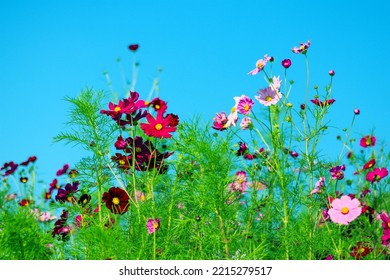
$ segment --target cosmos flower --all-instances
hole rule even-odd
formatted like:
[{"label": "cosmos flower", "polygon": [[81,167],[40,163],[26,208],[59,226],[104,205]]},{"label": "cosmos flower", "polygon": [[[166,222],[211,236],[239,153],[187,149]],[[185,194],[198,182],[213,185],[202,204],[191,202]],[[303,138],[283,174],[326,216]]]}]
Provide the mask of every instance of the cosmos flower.
[{"label": "cosmos flower", "polygon": [[254,104],[253,100],[247,96],[245,95],[241,95],[241,97],[237,97],[233,98],[236,100],[237,98],[237,109],[241,114],[246,115],[250,114],[252,108]]},{"label": "cosmos flower", "polygon": [[137,51],[139,47],[139,44],[132,44],[128,46],[128,49],[133,52]]},{"label": "cosmos flower", "polygon": [[244,117],[241,121],[240,126],[242,130],[245,130],[249,128],[250,130],[253,126],[253,125],[252,121],[250,117]]},{"label": "cosmos flower", "polygon": [[352,248],[352,252],[351,250],[350,256],[355,257],[355,259],[359,260],[360,259],[363,257],[364,257],[370,253],[373,249],[372,247],[369,247],[369,245],[361,242],[358,242],[356,246]]},{"label": "cosmos flower", "polygon": [[387,176],[388,176],[388,170],[385,168],[376,168],[372,171],[367,173],[366,178],[366,180],[372,183],[377,182],[378,182],[383,178]]},{"label": "cosmos flower", "polygon": [[339,224],[348,225],[352,221],[356,219],[362,212],[361,204],[359,200],[355,198],[352,199],[349,195],[345,195],[340,198],[336,198],[331,202],[331,207],[328,211],[331,220],[335,223]]},{"label": "cosmos flower", "polygon": [[295,46],[292,50],[293,53],[300,54],[306,54],[308,49],[309,48],[311,43],[309,39],[306,43],[300,43],[300,46],[298,47]]},{"label": "cosmos flower", "polygon": [[59,176],[66,174],[67,170],[68,172],[69,166],[68,164],[65,164],[63,167],[56,172],[56,175]]},{"label": "cosmos flower", "polygon": [[213,129],[221,131],[226,129],[226,126],[225,126],[228,120],[227,116],[226,116],[225,112],[220,112],[222,113],[216,113],[216,116],[213,118],[214,122],[212,127]]},{"label": "cosmos flower", "polygon": [[255,99],[265,106],[275,105],[281,98],[282,96],[280,92],[272,89],[271,86],[268,87],[264,89],[260,89],[257,93],[258,93],[258,96],[255,96]]},{"label": "cosmos flower", "polygon": [[146,228],[147,228],[149,234],[153,234],[153,233],[157,232],[160,227],[160,220],[157,218],[154,219],[150,218],[149,218],[146,224]]},{"label": "cosmos flower", "polygon": [[290,59],[284,59],[281,63],[284,68],[287,69],[292,65],[290,64],[292,64]]},{"label": "cosmos flower", "polygon": [[263,59],[261,59],[257,60],[256,64],[256,68],[250,71],[248,74],[253,75],[255,75],[259,73],[264,68],[268,61],[270,61],[271,58],[266,54]]},{"label": "cosmos flower", "polygon": [[167,115],[165,118],[162,111],[158,111],[155,119],[149,112],[146,116],[148,123],[141,123],[140,127],[144,131],[146,135],[151,136],[157,138],[168,138],[172,137],[171,133],[176,131],[176,126],[172,126],[172,115]]},{"label": "cosmos flower", "polygon": [[375,146],[376,141],[376,137],[374,136],[367,135],[369,136],[362,137],[360,141],[360,146],[364,148],[371,147]]},{"label": "cosmos flower", "polygon": [[337,166],[333,167],[330,169],[331,177],[334,180],[340,180],[344,178],[344,172],[342,171],[345,171],[345,165],[340,165],[342,166]]},{"label": "cosmos flower", "polygon": [[108,192],[103,193],[102,200],[102,201],[106,203],[106,206],[112,213],[117,214],[123,214],[128,211],[129,203],[129,197],[126,191],[118,187],[111,187]]}]

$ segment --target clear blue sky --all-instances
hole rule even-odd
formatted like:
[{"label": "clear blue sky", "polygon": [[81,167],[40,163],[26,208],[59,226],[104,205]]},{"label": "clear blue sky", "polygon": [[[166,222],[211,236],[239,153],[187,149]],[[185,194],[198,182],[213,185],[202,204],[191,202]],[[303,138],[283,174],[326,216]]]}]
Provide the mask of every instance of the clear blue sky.
[{"label": "clear blue sky", "polygon": [[389,121],[388,52],[390,33],[389,4],[386,0],[365,2],[331,0],[327,1],[244,1],[185,1],[118,1],[81,0],[53,1],[0,1],[0,163],[11,161],[20,162],[36,154],[41,178],[49,181],[64,163],[74,164],[80,157],[83,151],[59,143],[53,144],[52,138],[65,128],[69,106],[62,98],[66,96],[75,96],[86,86],[109,91],[103,72],[108,71],[118,92],[123,92],[117,58],[121,58],[126,75],[130,76],[132,57],[126,46],[132,43],[141,44],[137,55],[140,65],[137,91],[146,99],[158,66],[163,68],[160,85],[160,97],[169,102],[169,111],[185,119],[200,112],[206,120],[211,120],[216,112],[229,110],[234,104],[233,97],[243,94],[253,97],[258,89],[264,87],[262,77],[246,75],[254,67],[256,60],[267,54],[274,56],[279,64],[282,59],[289,58],[294,62],[288,72],[296,82],[290,96],[303,96],[304,71],[304,56],[294,55],[289,49],[309,39],[312,43],[309,53],[311,73],[311,86],[317,84],[322,88],[328,81],[328,70],[335,69],[333,94],[336,100],[330,116],[333,124],[340,128],[349,126],[354,107],[359,107],[362,111],[355,124],[356,135],[364,135],[374,127],[379,140],[390,142]]}]

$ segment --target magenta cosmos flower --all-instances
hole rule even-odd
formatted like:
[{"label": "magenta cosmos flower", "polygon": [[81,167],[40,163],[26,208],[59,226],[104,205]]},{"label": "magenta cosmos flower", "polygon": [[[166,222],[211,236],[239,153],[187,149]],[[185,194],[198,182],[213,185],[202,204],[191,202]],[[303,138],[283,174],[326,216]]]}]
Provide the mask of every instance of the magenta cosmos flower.
[{"label": "magenta cosmos flower", "polygon": [[284,68],[287,69],[291,66],[292,63],[290,59],[284,59],[281,63]]},{"label": "magenta cosmos flower", "polygon": [[345,195],[340,198],[334,199],[331,204],[331,208],[328,211],[331,220],[335,223],[339,224],[348,225],[352,221],[356,219],[362,212],[361,204],[359,200],[355,198],[352,199],[349,195]]},{"label": "magenta cosmos flower", "polygon": [[333,167],[330,169],[331,177],[334,180],[340,180],[344,178],[344,172],[342,171],[345,171],[345,165],[340,165],[342,166],[337,166]]},{"label": "magenta cosmos flower", "polygon": [[234,98],[236,101],[237,106],[236,108],[241,114],[246,115],[250,114],[252,108],[254,104],[253,100],[247,96],[245,95],[241,95],[241,97],[234,97]]},{"label": "magenta cosmos flower", "polygon": [[362,137],[360,141],[360,146],[366,148],[370,146],[375,146],[376,141],[376,137],[375,136],[371,136],[367,135],[369,136]]},{"label": "magenta cosmos flower", "polygon": [[269,56],[266,54],[263,59],[261,59],[257,60],[256,64],[256,68],[250,71],[248,74],[253,75],[255,75],[259,73],[264,68],[268,61],[270,61],[271,57],[267,57]]},{"label": "magenta cosmos flower", "polygon": [[172,137],[171,133],[176,131],[176,126],[172,125],[177,123],[176,122],[176,121],[172,115],[173,114],[168,114],[168,115],[164,117],[162,111],[158,111],[155,119],[149,112],[146,116],[148,123],[143,123],[140,125],[141,129],[145,132],[146,135],[151,136],[157,138],[168,138]]},{"label": "magenta cosmos flower", "polygon": [[146,228],[147,228],[149,234],[153,234],[154,232],[158,232],[157,231],[160,227],[160,220],[157,218],[154,219],[150,218],[149,218],[146,224]]},{"label": "magenta cosmos flower", "polygon": [[307,51],[310,46],[311,43],[309,39],[306,43],[301,43],[299,47],[294,47],[292,50],[293,53],[300,54],[306,54]]},{"label": "magenta cosmos flower", "polygon": [[228,121],[228,119],[225,112],[220,112],[222,113],[216,113],[216,116],[212,119],[214,120],[212,128],[217,130],[221,131],[226,129],[226,124]]},{"label": "magenta cosmos flower", "polygon": [[377,182],[378,182],[383,178],[387,176],[388,176],[388,170],[385,168],[376,168],[372,171],[367,173],[366,178],[366,180],[372,183]]}]

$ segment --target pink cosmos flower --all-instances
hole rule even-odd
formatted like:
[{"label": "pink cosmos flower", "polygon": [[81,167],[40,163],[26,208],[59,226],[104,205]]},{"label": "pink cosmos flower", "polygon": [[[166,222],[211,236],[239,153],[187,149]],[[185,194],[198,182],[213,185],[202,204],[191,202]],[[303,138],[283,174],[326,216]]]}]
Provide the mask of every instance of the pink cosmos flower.
[{"label": "pink cosmos flower", "polygon": [[360,146],[364,148],[366,148],[370,146],[375,146],[376,141],[376,137],[374,136],[368,136],[370,135],[366,136],[362,138],[361,138],[360,142]]},{"label": "pink cosmos flower", "polygon": [[376,168],[372,171],[367,173],[366,178],[366,180],[372,183],[377,182],[378,182],[383,178],[387,176],[388,176],[389,171],[385,168]]},{"label": "pink cosmos flower", "polygon": [[336,198],[331,202],[331,207],[328,211],[331,220],[335,223],[339,224],[348,225],[352,221],[356,219],[362,212],[361,204],[359,200],[355,198],[352,199],[349,195],[345,195],[340,198]]},{"label": "pink cosmos flower", "polygon": [[315,187],[310,193],[310,195],[312,195],[316,193],[321,193],[322,191],[322,189],[325,185],[325,177],[320,177],[320,179],[315,183]]},{"label": "pink cosmos flower", "polygon": [[250,117],[244,117],[241,122],[240,125],[241,129],[244,130],[252,128],[253,124],[252,125],[252,121]]},{"label": "pink cosmos flower", "polygon": [[300,54],[306,54],[308,49],[309,48],[311,43],[309,39],[306,43],[302,43],[301,42],[300,47],[294,47],[292,50],[293,53]]},{"label": "pink cosmos flower", "polygon": [[256,68],[250,71],[248,74],[253,75],[255,75],[259,73],[264,68],[267,63],[271,58],[266,54],[263,59],[259,59],[256,63]]},{"label": "pink cosmos flower", "polygon": [[154,232],[158,232],[157,231],[160,227],[160,220],[157,218],[154,219],[150,218],[149,218],[147,222],[146,227],[148,231],[149,234],[153,234]]},{"label": "pink cosmos flower", "polygon": [[245,95],[241,95],[241,97],[237,97],[233,98],[236,100],[237,98],[237,109],[241,114],[246,115],[250,114],[252,108],[254,104],[253,100],[247,96]]},{"label": "pink cosmos flower", "polygon": [[258,92],[259,95],[254,97],[256,98],[255,99],[265,106],[269,106],[274,105],[280,100],[282,96],[280,92],[272,89],[271,86],[268,87],[264,89],[260,89]]},{"label": "pink cosmos flower", "polygon": [[228,188],[233,192],[237,191],[243,193],[245,192],[249,184],[248,185],[247,177],[247,173],[244,171],[239,171],[236,173],[236,177],[234,182],[228,185]]},{"label": "pink cosmos flower", "polygon": [[225,126],[228,121],[228,119],[224,111],[220,113],[216,113],[216,116],[213,118],[214,122],[212,128],[217,130],[221,131],[226,129],[226,126]]}]

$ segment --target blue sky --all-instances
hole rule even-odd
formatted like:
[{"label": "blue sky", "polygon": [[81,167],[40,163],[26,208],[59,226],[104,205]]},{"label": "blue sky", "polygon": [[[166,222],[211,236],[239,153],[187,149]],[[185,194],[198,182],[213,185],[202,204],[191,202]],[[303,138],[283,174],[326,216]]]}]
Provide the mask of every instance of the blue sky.
[{"label": "blue sky", "polygon": [[336,100],[330,116],[336,134],[344,127],[348,127],[356,106],[362,110],[355,123],[356,138],[367,134],[374,128],[379,141],[390,141],[390,134],[387,123],[390,116],[389,109],[388,75],[389,5],[387,1],[354,2],[342,1],[218,1],[156,1],[89,1],[26,1],[0,1],[0,162],[14,161],[20,162],[36,154],[41,178],[49,181],[63,164],[77,162],[83,154],[82,150],[51,141],[65,126],[69,104],[64,101],[64,96],[75,96],[86,87],[109,91],[103,72],[108,71],[116,91],[124,95],[117,58],[121,59],[124,71],[130,78],[132,57],[126,46],[133,43],[141,44],[136,56],[140,64],[137,90],[142,98],[146,98],[159,67],[163,68],[160,83],[160,97],[169,102],[169,111],[179,115],[183,120],[201,112],[205,120],[211,120],[216,112],[229,110],[234,104],[233,97],[243,94],[253,97],[258,89],[266,86],[260,76],[253,77],[246,74],[255,67],[256,60],[267,54],[275,56],[278,72],[283,73],[280,63],[283,58],[290,58],[293,64],[289,70],[289,78],[296,80],[290,97],[303,101],[304,89],[304,58],[292,53],[290,49],[307,40],[312,42],[308,55],[310,61],[311,85],[325,86],[329,79],[328,70],[335,69],[333,94]]}]

